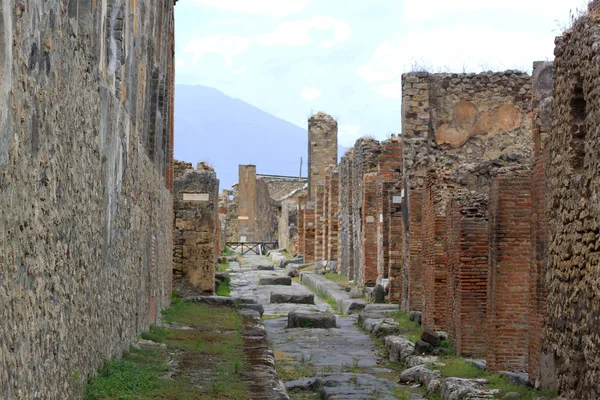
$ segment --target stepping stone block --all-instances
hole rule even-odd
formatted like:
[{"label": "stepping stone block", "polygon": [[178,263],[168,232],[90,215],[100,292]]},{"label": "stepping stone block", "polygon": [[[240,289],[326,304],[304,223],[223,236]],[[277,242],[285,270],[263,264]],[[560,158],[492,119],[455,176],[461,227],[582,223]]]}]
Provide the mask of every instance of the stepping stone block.
[{"label": "stepping stone block", "polygon": [[307,304],[314,304],[314,294],[310,293],[304,293],[289,291],[283,291],[272,291],[270,295],[270,303],[284,303]]},{"label": "stepping stone block", "polygon": [[273,265],[258,265],[256,268],[256,270],[263,271],[273,271],[275,266]]},{"label": "stepping stone block", "polygon": [[292,282],[291,278],[286,276],[278,276],[276,277],[268,277],[260,278],[260,282],[259,280],[260,285],[285,285],[290,286]]},{"label": "stepping stone block", "polygon": [[315,313],[292,311],[288,313],[288,328],[317,328],[328,329],[336,327],[336,318],[334,314],[326,312],[319,312]]}]

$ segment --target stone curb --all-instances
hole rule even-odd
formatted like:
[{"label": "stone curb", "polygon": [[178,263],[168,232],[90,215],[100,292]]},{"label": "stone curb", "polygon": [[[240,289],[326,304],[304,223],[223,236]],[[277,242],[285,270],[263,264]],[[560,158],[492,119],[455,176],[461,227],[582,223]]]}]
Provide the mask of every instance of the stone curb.
[{"label": "stone curb", "polygon": [[343,314],[355,314],[360,312],[369,304],[363,300],[355,299],[351,299],[346,291],[341,288],[340,286],[326,278],[310,272],[304,272],[300,272],[300,280],[307,286],[318,294],[320,293],[330,297],[336,302],[336,306],[338,311]]}]

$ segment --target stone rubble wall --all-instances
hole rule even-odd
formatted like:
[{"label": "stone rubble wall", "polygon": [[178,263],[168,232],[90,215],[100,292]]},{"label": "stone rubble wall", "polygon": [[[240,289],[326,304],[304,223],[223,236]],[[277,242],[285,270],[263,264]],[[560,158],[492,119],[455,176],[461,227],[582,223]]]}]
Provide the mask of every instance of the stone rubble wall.
[{"label": "stone rubble wall", "polygon": [[575,21],[572,28],[556,39],[555,55],[554,88],[552,103],[552,127],[546,146],[546,196],[545,201],[548,237],[546,262],[548,271],[546,275],[548,322],[545,326],[543,350],[545,354],[541,363],[542,380],[548,383],[555,381],[561,394],[568,398],[587,399],[600,398],[600,337],[598,329],[600,310],[599,276],[600,252],[598,242],[600,230],[600,203],[597,198],[600,187],[600,133],[597,128],[600,117],[600,101],[598,97],[600,81],[597,64],[600,59],[598,50],[600,34],[598,2],[594,2],[591,12]]},{"label": "stone rubble wall", "polygon": [[308,149],[309,193],[309,200],[314,200],[318,183],[324,180],[326,167],[337,165],[338,153],[338,128],[337,121],[330,116],[322,112],[320,112],[308,118]]},{"label": "stone rubble wall", "polygon": [[215,290],[215,264],[220,253],[218,236],[220,235],[218,215],[218,200],[219,182],[214,171],[201,169],[189,171],[174,180],[174,230],[173,263],[174,285],[180,295],[190,296],[207,293],[212,295]]},{"label": "stone rubble wall", "polygon": [[171,297],[172,229],[172,184],[173,1],[86,1],[32,0],[24,2],[4,1],[0,10],[0,170],[0,246],[3,250],[0,265],[0,399],[48,398],[79,399],[88,377],[108,358],[120,355],[150,324],[158,322],[160,309],[168,305]]},{"label": "stone rubble wall", "polygon": [[340,271],[346,277],[354,277],[354,237],[352,212],[353,208],[353,178],[352,176],[354,149],[350,149],[344,155],[341,160],[339,167],[340,180],[339,213],[338,219],[339,227],[339,246],[338,263]]},{"label": "stone rubble wall", "polygon": [[328,224],[327,251],[326,260],[331,261],[335,261],[337,264],[337,271],[340,272],[340,266],[338,262],[338,255],[340,254],[339,243],[339,216],[338,218],[340,202],[339,181],[339,169],[337,166],[331,169],[328,181],[328,197],[327,201],[328,211]]}]

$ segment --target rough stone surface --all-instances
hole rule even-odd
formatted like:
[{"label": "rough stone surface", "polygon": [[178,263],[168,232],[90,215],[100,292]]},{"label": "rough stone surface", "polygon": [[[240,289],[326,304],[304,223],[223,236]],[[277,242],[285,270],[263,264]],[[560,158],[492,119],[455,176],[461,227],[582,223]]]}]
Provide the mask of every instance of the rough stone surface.
[{"label": "rough stone surface", "polygon": [[442,399],[457,400],[471,400],[489,398],[493,398],[492,393],[483,389],[484,385],[488,382],[484,379],[472,379],[456,378],[446,378],[440,386],[440,394]]},{"label": "rough stone surface", "polygon": [[437,370],[431,370],[422,365],[412,367],[405,370],[400,374],[399,381],[400,383],[419,382],[423,383],[427,387],[432,380],[436,379],[440,379],[442,376],[441,372]]},{"label": "rough stone surface", "polygon": [[79,399],[87,378],[106,359],[121,354],[149,325],[158,322],[160,309],[170,304],[172,265],[172,182],[173,38],[173,2],[133,1],[106,2],[94,1],[33,0],[29,1],[3,1],[0,11],[0,228],[0,247],[3,255],[0,277],[0,397],[8,399]]},{"label": "rough stone surface", "polygon": [[363,297],[364,295],[364,290],[362,287],[356,286],[354,287],[352,287],[349,293],[349,297],[352,299],[358,299]]},{"label": "rough stone surface", "polygon": [[316,186],[319,181],[323,181],[325,176],[325,169],[330,166],[337,164],[337,154],[338,146],[337,142],[338,130],[337,121],[330,116],[322,112],[319,112],[309,118],[308,125],[308,150],[309,156],[308,160],[309,182],[309,199],[313,201],[316,191]]},{"label": "rough stone surface", "polygon": [[288,314],[288,328],[306,328],[325,329],[336,328],[336,318],[334,314],[325,312],[313,313],[301,312],[297,311],[293,311]]},{"label": "rough stone surface", "polygon": [[270,299],[270,303],[291,303],[310,304],[314,304],[314,294],[310,293],[304,293],[298,292],[292,289],[286,290],[279,289],[271,292]]},{"label": "rough stone surface", "polygon": [[372,301],[377,304],[384,303],[385,299],[385,293],[382,285],[376,285],[372,293]]},{"label": "rough stone surface", "polygon": [[415,344],[415,354],[423,355],[427,354],[431,354],[433,352],[434,348],[431,344],[422,340],[418,340]]},{"label": "rough stone surface", "polygon": [[441,340],[440,339],[440,335],[436,332],[428,328],[425,328],[421,336],[421,340],[431,344],[433,346],[439,346]]},{"label": "rough stone surface", "polygon": [[200,167],[196,170],[189,170],[174,180],[174,197],[173,264],[174,284],[179,294],[191,294],[195,291],[201,293],[214,293],[215,265],[218,255],[221,250],[218,246],[217,234],[218,218],[218,198],[219,182],[214,171]]},{"label": "rough stone surface", "polygon": [[286,276],[285,277],[281,276],[278,276],[274,277],[270,277],[260,278],[259,284],[262,285],[285,285],[290,286],[292,283],[291,278]]}]

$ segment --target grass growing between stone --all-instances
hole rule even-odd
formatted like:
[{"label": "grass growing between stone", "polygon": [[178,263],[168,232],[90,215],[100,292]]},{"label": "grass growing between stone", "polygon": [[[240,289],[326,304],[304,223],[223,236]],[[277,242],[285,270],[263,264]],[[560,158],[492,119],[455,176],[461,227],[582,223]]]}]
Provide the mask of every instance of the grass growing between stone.
[{"label": "grass growing between stone", "polygon": [[220,281],[216,290],[216,295],[229,297],[230,295],[231,290],[230,285],[230,279],[225,279],[224,281]]},{"label": "grass growing between stone", "polygon": [[329,305],[330,309],[329,311],[336,314],[340,314],[337,308],[337,304],[336,301],[325,292],[321,290],[315,290],[309,287],[302,281],[299,278],[295,277],[292,280],[303,285],[304,286],[308,288]]},{"label": "grass growing between stone", "polygon": [[398,323],[401,334],[414,344],[419,340],[423,331],[422,327],[416,322],[410,320],[408,315],[402,311],[398,310],[390,314],[390,316],[394,321]]},{"label": "grass growing between stone", "polygon": [[329,272],[324,275],[323,276],[328,279],[335,283],[344,288],[349,288],[353,286],[354,285],[349,282],[348,278],[341,274],[340,274],[333,272]]},{"label": "grass growing between stone", "polygon": [[155,326],[140,336],[145,339],[166,345],[141,345],[137,348],[133,346],[121,359],[109,359],[95,378],[90,379],[84,398],[88,400],[103,399],[167,399],[171,400],[186,399],[192,400],[225,399],[246,399],[249,385],[242,373],[245,367],[242,331],[242,317],[233,309],[222,307],[213,307],[181,302],[176,298],[171,307],[163,312],[164,321],[174,324],[167,328]]},{"label": "grass growing between stone", "polygon": [[280,351],[275,351],[274,355],[277,373],[282,381],[291,381],[313,376],[318,372],[316,366],[311,362],[312,358],[303,355],[300,360],[296,360],[288,356],[284,353]]}]

